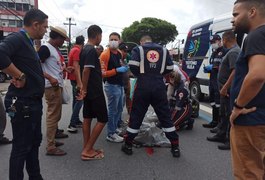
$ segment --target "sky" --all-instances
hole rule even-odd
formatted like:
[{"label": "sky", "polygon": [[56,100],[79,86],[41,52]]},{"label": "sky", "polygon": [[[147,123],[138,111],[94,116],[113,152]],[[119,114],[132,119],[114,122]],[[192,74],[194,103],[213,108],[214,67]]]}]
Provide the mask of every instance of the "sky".
[{"label": "sky", "polygon": [[117,32],[121,34],[122,30],[126,27],[128,27],[135,21],[141,21],[142,18],[148,17],[152,17],[168,21],[176,26],[179,34],[176,38],[175,42],[170,43],[168,46],[175,47],[179,39],[185,39],[190,27],[193,25],[216,16],[228,13],[232,14],[233,4],[235,0],[135,0],[131,1],[125,0],[39,0],[39,8],[49,16],[49,25],[54,26],[60,26],[64,28],[68,31],[69,26],[63,24],[70,22],[66,19],[71,17],[72,23],[77,24],[71,26],[72,38],[74,42],[76,36],[83,35],[86,37],[86,30],[90,25],[95,24],[99,25],[103,30],[102,45],[106,46],[108,42],[108,37],[111,32]]}]

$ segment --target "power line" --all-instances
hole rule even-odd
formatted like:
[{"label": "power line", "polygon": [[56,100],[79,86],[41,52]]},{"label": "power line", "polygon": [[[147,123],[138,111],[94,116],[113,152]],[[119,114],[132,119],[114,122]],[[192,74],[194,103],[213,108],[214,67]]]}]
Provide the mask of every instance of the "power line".
[{"label": "power line", "polygon": [[57,1],[54,1],[52,0],[61,14],[62,14],[65,19],[66,17],[62,12],[60,8],[58,6],[56,2]]}]

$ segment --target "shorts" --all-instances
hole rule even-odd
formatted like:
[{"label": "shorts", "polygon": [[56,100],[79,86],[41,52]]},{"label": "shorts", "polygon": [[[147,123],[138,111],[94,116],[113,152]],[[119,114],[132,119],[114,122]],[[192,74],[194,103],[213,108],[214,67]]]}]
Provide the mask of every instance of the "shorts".
[{"label": "shorts", "polygon": [[87,118],[91,119],[93,118],[97,118],[97,121],[102,123],[106,123],[108,120],[107,110],[106,103],[104,95],[103,95],[93,99],[84,99],[83,112],[83,118]]}]

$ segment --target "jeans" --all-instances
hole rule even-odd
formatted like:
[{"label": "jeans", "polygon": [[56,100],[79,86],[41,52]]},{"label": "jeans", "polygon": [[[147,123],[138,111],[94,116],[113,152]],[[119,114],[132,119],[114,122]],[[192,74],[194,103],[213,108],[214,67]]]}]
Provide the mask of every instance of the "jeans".
[{"label": "jeans", "polygon": [[[26,169],[28,173],[30,180],[42,180],[42,177],[40,173],[40,168],[38,154],[39,156],[39,148],[42,138],[41,128],[42,110],[42,98],[18,98],[15,104],[16,112],[14,116],[10,117],[11,121],[13,136],[13,141],[10,159],[9,170],[9,180],[23,180],[24,175],[23,172],[25,161],[26,163]],[[8,108],[12,105],[12,97],[5,97],[5,106],[8,112],[9,112]]]},{"label": "jeans", "polygon": [[111,83],[106,82],[104,86],[104,89],[107,97],[108,109],[108,117],[107,134],[110,135],[114,134],[117,128],[118,128],[118,124],[121,118],[121,116],[123,109],[123,86],[118,85],[114,84],[109,84]]},{"label": "jeans", "polygon": [[80,120],[79,115],[81,107],[82,109],[83,104],[83,100],[77,100],[76,97],[78,94],[77,87],[76,89],[77,85],[77,84],[75,80],[71,80],[72,90],[73,97],[72,108],[72,114],[70,122],[70,125],[73,126],[77,124]]}]

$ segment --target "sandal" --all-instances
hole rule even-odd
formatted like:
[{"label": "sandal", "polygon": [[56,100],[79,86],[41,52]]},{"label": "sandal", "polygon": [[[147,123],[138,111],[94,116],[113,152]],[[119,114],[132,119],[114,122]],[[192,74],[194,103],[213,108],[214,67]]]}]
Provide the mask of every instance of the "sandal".
[{"label": "sandal", "polygon": [[100,160],[104,158],[104,154],[102,153],[98,153],[92,156],[83,155],[81,156],[81,160],[85,161],[94,160]]},{"label": "sandal", "polygon": [[46,152],[46,155],[55,156],[62,156],[67,154],[67,153],[59,148],[55,148],[55,149],[50,150]]}]

